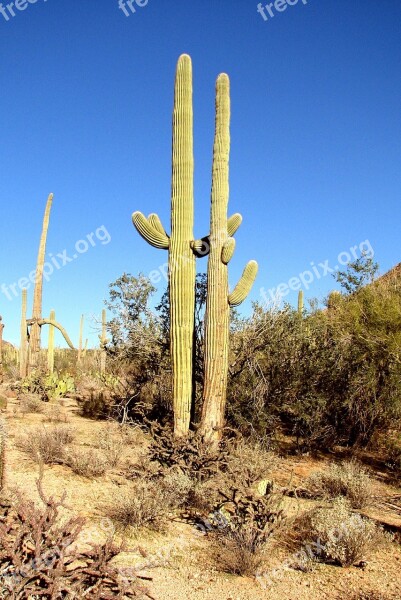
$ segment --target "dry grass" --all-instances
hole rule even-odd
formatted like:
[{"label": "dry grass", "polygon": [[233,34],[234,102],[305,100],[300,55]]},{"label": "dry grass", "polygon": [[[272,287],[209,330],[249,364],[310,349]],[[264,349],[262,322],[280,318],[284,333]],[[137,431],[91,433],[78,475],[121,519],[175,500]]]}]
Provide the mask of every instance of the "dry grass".
[{"label": "dry grass", "polygon": [[125,447],[126,447],[126,437],[122,431],[120,426],[112,424],[109,424],[102,429],[99,435],[100,439],[98,445],[98,447],[107,458],[110,468],[116,468],[122,460]]},{"label": "dry grass", "polygon": [[71,444],[75,437],[72,428],[64,425],[52,425],[48,427],[40,427],[32,428],[27,435],[18,441],[19,448],[27,453],[33,461],[39,463],[54,464],[63,462],[64,454],[69,444]]},{"label": "dry grass", "polygon": [[329,465],[328,471],[314,473],[307,479],[306,484],[307,489],[311,491],[314,496],[319,498],[332,499],[341,496],[347,497],[353,509],[362,509],[372,504],[374,499],[371,479],[367,470],[355,461],[349,461],[339,464],[333,463]]},{"label": "dry grass", "polygon": [[89,448],[71,448],[64,453],[64,463],[71,468],[73,472],[81,476],[89,478],[98,477],[105,474],[110,465],[105,455],[95,449]]},{"label": "dry grass", "polygon": [[109,501],[100,508],[106,517],[111,519],[117,528],[125,529],[129,528],[136,530],[145,528],[157,531],[164,531],[168,515],[172,509],[174,504],[174,498],[169,497],[165,490],[156,482],[138,481],[133,484],[120,488],[116,488],[111,492]]},{"label": "dry grass", "polygon": [[22,394],[19,398],[19,406],[20,410],[23,415],[32,413],[39,414],[43,413],[45,410],[45,403],[39,395],[31,393]]},{"label": "dry grass", "polygon": [[49,404],[43,419],[44,422],[53,423],[69,423],[69,418],[67,412],[58,404]]}]

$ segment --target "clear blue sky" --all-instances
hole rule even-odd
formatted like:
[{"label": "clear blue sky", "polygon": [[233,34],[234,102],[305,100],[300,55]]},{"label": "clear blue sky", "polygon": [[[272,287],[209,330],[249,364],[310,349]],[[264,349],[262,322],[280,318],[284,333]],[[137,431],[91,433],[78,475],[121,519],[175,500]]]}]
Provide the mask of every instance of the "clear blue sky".
[{"label": "clear blue sky", "polygon": [[[74,255],[74,244],[102,226],[112,238],[106,245],[93,236],[96,245],[54,273],[44,288],[44,314],[54,309],[76,343],[80,314],[100,314],[109,284],[124,272],[147,273],[166,262],[168,255],[147,245],[134,230],[130,219],[132,211],[157,212],[169,227],[171,152],[171,118],[175,64],[180,53],[189,53],[193,59],[194,85],[196,236],[204,235],[208,230],[214,113],[214,81],[222,70],[230,74],[232,93],[232,135],[230,212],[241,211],[244,217],[230,271],[230,284],[235,284],[246,261],[254,257],[261,267],[251,300],[260,299],[260,288],[270,289],[327,260],[336,266],[338,254],[369,239],[383,272],[400,261],[401,183],[401,3],[397,0],[302,0],[264,21],[254,0],[152,0],[127,18],[116,0],[39,0],[6,20],[0,13],[1,84],[0,109],[2,156],[1,181],[1,238],[0,283],[11,285],[34,269],[45,202],[49,191],[55,194],[48,241],[48,253]],[[0,311],[6,325],[5,338],[18,343],[20,297],[10,300],[0,292]],[[332,276],[314,277],[305,296],[322,298],[335,284]],[[294,303],[298,292],[292,291],[285,299]],[[88,325],[87,334],[96,341]],[[33,288],[29,290],[30,311]],[[207,264],[198,262],[199,271]]]}]

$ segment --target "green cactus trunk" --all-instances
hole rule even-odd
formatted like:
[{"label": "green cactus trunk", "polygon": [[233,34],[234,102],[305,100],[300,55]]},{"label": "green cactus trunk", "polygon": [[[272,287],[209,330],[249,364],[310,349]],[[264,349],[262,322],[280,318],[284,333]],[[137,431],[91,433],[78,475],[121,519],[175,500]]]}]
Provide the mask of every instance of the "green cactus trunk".
[{"label": "green cactus trunk", "polygon": [[303,315],[304,307],[304,294],[303,290],[300,290],[298,294],[298,313],[301,317]]},{"label": "green cactus trunk", "polygon": [[[55,339],[55,328],[53,325],[49,325],[48,340],[48,369],[49,373],[54,373],[54,361]],[[55,311],[51,309],[50,316],[50,320],[55,321],[56,317]]]},{"label": "green cactus trunk", "polygon": [[177,438],[187,435],[189,429],[193,394],[193,350],[195,291],[195,256],[192,248],[194,212],[193,179],[194,162],[193,155],[192,65],[190,57],[183,54],[179,59],[176,72],[173,120],[172,164],[171,217],[171,237],[168,237],[157,215],[151,214],[147,219],[140,211],[133,214],[133,222],[138,231],[153,247],[169,250],[170,334],[174,420],[174,431]]},{"label": "green cactus trunk", "polygon": [[53,199],[53,194],[50,194],[47,201],[46,205],[38,254],[36,273],[33,304],[32,317],[32,323],[30,331],[29,348],[29,364],[28,371],[29,373],[37,368],[39,361],[41,342],[41,328],[40,321],[42,317],[43,274],[46,249],[47,236],[49,225],[50,215]]},{"label": "green cactus trunk", "polygon": [[20,376],[23,380],[27,375],[28,349],[27,322],[27,289],[22,289],[22,304],[21,313],[20,336],[19,363]]},{"label": "green cactus trunk", "polygon": [[169,256],[169,282],[171,329],[170,333],[173,370],[174,428],[177,436],[185,436],[189,430],[193,391],[193,351],[195,292],[195,256],[191,246],[194,236],[193,231],[194,211],[193,176],[194,169],[193,148],[192,70],[191,59],[183,55],[178,64],[175,91],[173,122],[172,177],[171,219],[171,234]]},{"label": "green cactus trunk", "polygon": [[[228,292],[228,264],[232,257],[235,249],[235,239],[229,236],[229,226],[227,216],[229,193],[230,114],[230,84],[227,74],[220,74],[216,84],[216,117],[213,159],[211,210],[207,294],[205,324],[204,386],[201,431],[206,440],[215,444],[221,439],[224,425],[228,374],[229,332],[230,306],[235,306],[241,303],[249,293],[257,272],[257,262],[251,261],[247,265],[241,279],[232,293]],[[241,218],[236,216],[239,225]]]}]

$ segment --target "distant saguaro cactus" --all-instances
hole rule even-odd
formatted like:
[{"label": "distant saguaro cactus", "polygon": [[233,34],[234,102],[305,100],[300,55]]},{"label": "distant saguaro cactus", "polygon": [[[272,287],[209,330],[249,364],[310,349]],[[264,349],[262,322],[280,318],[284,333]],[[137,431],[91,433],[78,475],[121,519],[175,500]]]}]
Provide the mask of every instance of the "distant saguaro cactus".
[{"label": "distant saguaro cactus", "polygon": [[[49,194],[47,201],[43,221],[37,261],[37,265],[35,273],[35,283],[33,305],[32,315],[31,319],[25,320],[26,324],[31,329],[27,338],[29,340],[28,365],[27,369],[28,374],[34,371],[39,365],[39,360],[41,344],[41,327],[46,324],[59,329],[71,349],[75,349],[65,329],[57,322],[53,319],[42,319],[43,278],[47,238],[50,218],[50,214],[53,201],[53,194]],[[22,328],[21,330],[21,341],[22,339]]]},{"label": "distant saguaro cactus", "polygon": [[82,358],[83,352],[83,339],[84,319],[84,315],[81,315],[79,333],[78,355],[77,359],[79,364],[80,363]]},{"label": "distant saguaro cactus", "polygon": [[[232,257],[235,249],[235,239],[230,236],[227,215],[229,195],[230,114],[230,84],[227,74],[221,74],[216,81],[216,116],[213,160],[211,211],[209,248],[205,330],[204,385],[201,430],[205,438],[214,443],[221,439],[224,423],[228,370],[229,334],[229,323],[230,307],[239,305],[249,293],[257,274],[258,266],[255,261],[250,261],[246,266],[242,276],[234,290],[230,294],[228,287],[228,264]],[[235,221],[239,225],[242,219],[239,215],[235,215]]]},{"label": "distant saguaro cactus", "polygon": [[107,318],[106,311],[104,308],[102,311],[102,332],[100,338],[101,345],[100,362],[100,370],[103,375],[106,371],[106,360],[107,356],[106,349],[106,345],[108,341],[107,338]]},{"label": "distant saguaro cactus", "polygon": [[193,174],[194,167],[193,150],[192,68],[191,58],[187,55],[183,55],[179,58],[176,73],[173,119],[172,164],[171,217],[171,237],[167,235],[158,215],[152,214],[147,218],[141,212],[135,212],[132,217],[135,227],[148,243],[157,248],[168,249],[169,253],[170,336],[173,382],[174,428],[175,436],[185,436],[189,429],[193,391],[193,350],[195,295],[195,256],[192,246],[194,239],[193,229],[194,213]]},{"label": "distant saguaro cactus", "polygon": [[300,290],[298,294],[298,313],[301,317],[303,315],[304,307],[304,294],[303,290]]},{"label": "distant saguaro cactus", "polygon": [[47,238],[51,209],[53,201],[53,194],[50,194],[47,200],[43,222],[38,254],[35,280],[34,295],[29,344],[29,371],[33,370],[38,366],[41,343],[41,328],[40,321],[42,317],[43,278]]},{"label": "distant saguaro cactus", "polygon": [[[54,373],[54,362],[55,340],[55,329],[53,325],[49,325],[48,340],[48,369],[49,373]],[[54,309],[50,313],[50,321],[55,321],[56,315]]]}]

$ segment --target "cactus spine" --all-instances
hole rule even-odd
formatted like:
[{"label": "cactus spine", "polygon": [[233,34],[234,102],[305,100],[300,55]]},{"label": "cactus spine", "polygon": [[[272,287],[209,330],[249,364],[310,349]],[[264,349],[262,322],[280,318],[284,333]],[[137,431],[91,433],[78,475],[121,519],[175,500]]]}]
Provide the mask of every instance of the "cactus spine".
[{"label": "cactus spine", "polygon": [[20,337],[19,362],[20,377],[25,378],[27,374],[28,345],[27,324],[27,289],[22,289],[22,303],[21,314]]},{"label": "cactus spine", "polygon": [[158,216],[153,214],[147,218],[137,211],[133,215],[133,222],[138,231],[152,246],[169,250],[170,339],[173,379],[174,429],[176,436],[185,436],[189,429],[193,391],[193,347],[195,292],[195,255],[192,249],[193,243],[194,200],[193,193],[193,121],[192,98],[192,64],[189,56],[183,55],[179,58],[176,73],[173,119],[172,164],[171,217],[171,237],[167,236]]},{"label": "cactus spine", "polygon": [[[241,278],[233,292],[229,295],[228,284],[228,264],[233,255],[235,247],[235,239],[229,235],[227,215],[229,194],[230,113],[230,84],[227,74],[220,74],[216,84],[216,116],[213,160],[209,258],[205,326],[205,372],[201,432],[207,440],[213,443],[221,440],[225,411],[228,369],[229,335],[229,323],[230,307],[240,304],[247,297],[256,276],[258,267],[256,261],[249,261]],[[241,217],[236,215],[236,220],[240,225]]]},{"label": "cactus spine", "polygon": [[[48,340],[48,369],[49,373],[54,373],[54,366],[55,334],[55,328],[53,325],[49,325]],[[55,321],[56,317],[55,311],[51,309],[50,316],[50,321]]]}]

